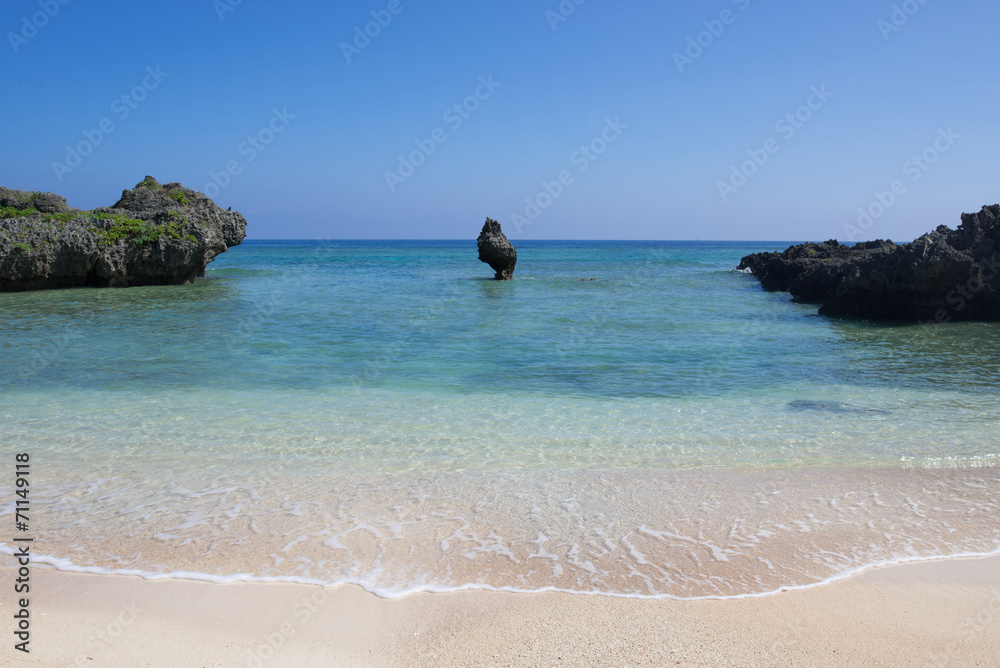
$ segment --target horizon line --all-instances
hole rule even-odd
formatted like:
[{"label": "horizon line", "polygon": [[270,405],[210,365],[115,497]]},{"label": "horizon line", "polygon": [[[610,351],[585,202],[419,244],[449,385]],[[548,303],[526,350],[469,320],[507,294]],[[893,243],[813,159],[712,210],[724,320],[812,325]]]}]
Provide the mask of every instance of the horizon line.
[{"label": "horizon line", "polygon": [[[513,239],[507,238],[512,241],[527,242],[611,242],[660,243],[664,242],[705,243],[771,243],[823,243],[828,240],[821,241],[795,240],[763,240],[741,239],[595,239],[588,238],[582,239]],[[365,241],[370,242],[401,241],[424,242],[465,242],[476,243],[476,239],[464,238],[417,238],[405,237],[393,238],[313,237],[247,237],[243,241],[279,241],[283,242],[306,241]],[[860,243],[856,241],[841,242],[837,243]]]}]

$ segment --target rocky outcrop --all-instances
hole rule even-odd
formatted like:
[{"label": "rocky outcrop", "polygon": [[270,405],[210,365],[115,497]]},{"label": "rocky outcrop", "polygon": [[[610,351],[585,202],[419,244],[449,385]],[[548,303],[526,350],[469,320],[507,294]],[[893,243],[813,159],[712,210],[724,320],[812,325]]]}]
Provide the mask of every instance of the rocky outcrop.
[{"label": "rocky outcrop", "polygon": [[33,209],[37,212],[55,214],[65,213],[72,210],[67,204],[66,199],[53,193],[37,192],[28,192],[0,187],[0,207],[18,210],[28,210]]},{"label": "rocky outcrop", "polygon": [[1000,205],[992,205],[974,214],[962,214],[962,224],[955,231],[943,225],[910,243],[900,245],[881,240],[846,246],[834,240],[793,246],[780,253],[757,253],[743,258],[738,269],[754,274],[766,290],[790,292],[795,301],[821,304],[819,314],[920,321],[1000,320]]},{"label": "rocky outcrop", "polygon": [[515,268],[517,257],[516,251],[503,232],[499,223],[488,217],[477,240],[480,261],[487,263],[496,273],[495,280],[511,280]]},{"label": "rocky outcrop", "polygon": [[0,291],[21,291],[86,286],[116,287],[185,284],[204,274],[205,268],[217,255],[242,242],[246,233],[246,220],[239,213],[223,210],[202,194],[175,183],[163,185],[148,176],[133,189],[124,191],[119,201],[112,206],[83,211],[68,207],[64,198],[50,193],[37,193],[0,189]]}]

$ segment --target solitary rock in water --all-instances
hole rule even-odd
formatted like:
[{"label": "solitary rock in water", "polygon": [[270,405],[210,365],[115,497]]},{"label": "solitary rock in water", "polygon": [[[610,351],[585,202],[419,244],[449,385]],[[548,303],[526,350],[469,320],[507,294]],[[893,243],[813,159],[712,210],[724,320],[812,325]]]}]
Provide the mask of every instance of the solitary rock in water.
[{"label": "solitary rock in water", "polygon": [[752,273],[767,291],[788,291],[796,302],[820,304],[819,315],[939,322],[965,320],[1000,321],[1000,205],[991,205],[974,214],[962,214],[962,224],[955,231],[943,225],[912,242],[900,245],[884,240],[864,242],[849,246],[840,244],[835,240],[793,246],[780,253],[757,253],[743,258],[738,269]]},{"label": "solitary rock in water", "polygon": [[495,272],[495,280],[511,280],[515,268],[517,257],[516,251],[503,232],[499,223],[488,217],[477,240],[480,261],[488,263]]},{"label": "solitary rock in water", "polygon": [[68,207],[64,198],[51,193],[29,192],[0,188],[0,292],[22,291],[86,286],[107,287],[185,284],[204,274],[206,265],[230,247],[240,244],[245,237],[247,222],[239,213],[223,210],[204,195],[175,183],[163,185],[148,176],[133,189],[124,191],[120,200],[112,206],[83,211]]}]

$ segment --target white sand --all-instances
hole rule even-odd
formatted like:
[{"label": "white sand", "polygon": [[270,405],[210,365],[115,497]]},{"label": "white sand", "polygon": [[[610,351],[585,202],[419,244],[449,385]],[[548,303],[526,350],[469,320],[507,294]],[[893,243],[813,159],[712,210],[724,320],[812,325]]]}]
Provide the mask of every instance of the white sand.
[{"label": "white sand", "polygon": [[[354,586],[331,590],[301,585],[243,583],[224,585],[179,580],[149,581],[131,577],[74,574],[33,567],[31,655],[14,651],[11,594],[3,598],[5,646],[0,651],[0,664],[43,666],[508,666],[600,665],[973,666],[1000,666],[1000,557],[916,563],[877,569],[823,586],[752,599],[695,601],[639,600],[564,594],[510,594],[478,591],[449,594],[421,594],[395,600],[382,600]],[[9,567],[0,571],[7,592],[15,576]]]}]

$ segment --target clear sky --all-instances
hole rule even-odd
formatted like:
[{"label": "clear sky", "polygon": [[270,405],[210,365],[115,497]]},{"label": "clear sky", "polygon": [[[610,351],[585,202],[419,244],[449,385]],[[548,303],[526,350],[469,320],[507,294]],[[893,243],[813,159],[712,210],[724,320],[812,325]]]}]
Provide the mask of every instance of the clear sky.
[{"label": "clear sky", "polygon": [[0,86],[3,92],[0,185],[58,192],[80,209],[109,204],[147,174],[199,190],[248,217],[250,238],[475,238],[486,215],[498,219],[511,239],[681,239],[802,240],[889,238],[908,241],[942,223],[957,227],[959,214],[1000,200],[1000,56],[997,45],[1000,3],[982,0],[848,0],[833,2],[722,0],[687,2],[560,0],[485,2],[369,0],[348,3],[181,0],[168,4],[113,0],[2,0]]}]

